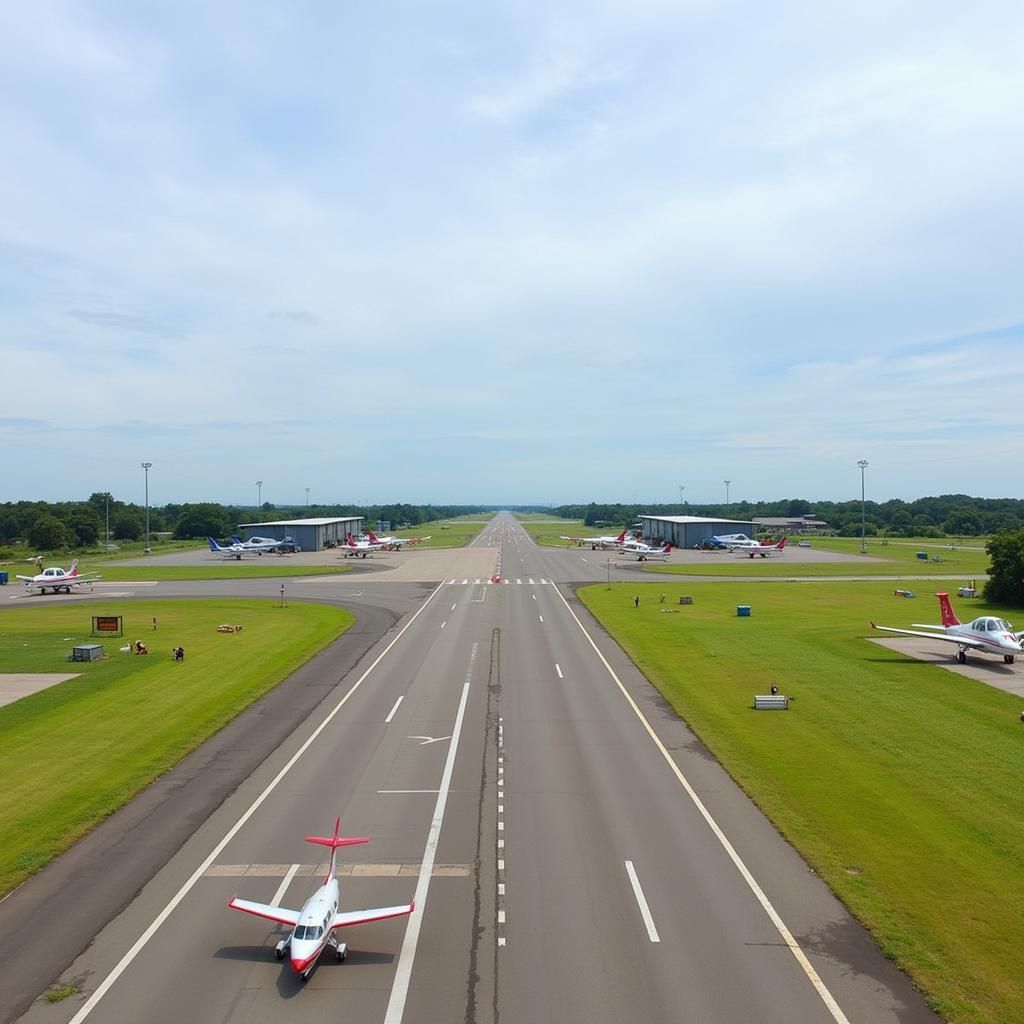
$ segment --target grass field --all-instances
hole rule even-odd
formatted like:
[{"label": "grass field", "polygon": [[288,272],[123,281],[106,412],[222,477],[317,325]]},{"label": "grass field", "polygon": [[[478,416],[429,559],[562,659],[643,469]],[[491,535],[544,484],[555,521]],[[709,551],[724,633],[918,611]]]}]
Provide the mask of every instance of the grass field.
[{"label": "grass field", "polygon": [[[866,642],[869,618],[897,626],[935,618],[930,604],[895,599],[887,583],[705,584],[694,583],[594,586],[579,591],[582,599],[734,777],[860,920],[870,928],[884,952],[915,978],[937,1010],[953,1022],[1024,1022],[1024,955],[1020,940],[1024,909],[1024,789],[1021,785],[1024,745],[1019,698]],[[750,707],[754,693],[767,693],[773,680],[794,699],[789,712],[754,712]],[[972,601],[967,614],[1011,612]],[[751,618],[736,617],[737,604],[752,604]],[[680,594],[693,595],[694,606],[679,607]]]},{"label": "grass field", "polygon": [[303,565],[284,559],[262,559],[241,562],[222,560],[207,565],[185,566],[168,566],[134,565],[130,562],[114,565],[82,563],[81,572],[97,571],[105,582],[238,579],[321,576],[349,572],[351,567],[343,564],[321,565]]},{"label": "grass field", "polygon": [[560,538],[565,535],[578,536],[598,536],[621,532],[610,528],[592,528],[584,526],[581,520],[568,520],[531,513],[529,518],[525,518],[525,514],[516,513],[516,517],[524,529],[539,546],[566,547],[568,543]]},{"label": "grass field", "polygon": [[459,547],[466,546],[481,530],[494,514],[478,514],[473,516],[454,518],[430,522],[405,530],[393,530],[392,534],[401,538],[411,538],[419,536],[431,538],[421,542],[418,547],[434,548],[441,547]]},{"label": "grass field", "polygon": [[[5,610],[0,621],[0,664],[5,672],[82,672],[75,678],[0,709],[0,823],[0,892],[4,894],[82,836],[348,628],[355,616],[341,609],[292,602],[283,608],[269,601],[227,600],[136,602],[105,607],[55,606]],[[74,642],[88,642],[92,614],[123,614],[126,639],[106,638],[106,660],[74,665],[66,660]],[[151,648],[149,657],[121,653],[117,648],[140,638]],[[245,626],[240,634],[219,634],[215,628],[223,622]],[[175,664],[169,652],[180,643],[186,650],[185,662]]]},{"label": "grass field", "polygon": [[[890,542],[886,544],[869,537],[867,554],[872,558],[882,558],[885,562],[875,562],[860,558],[855,562],[826,563],[802,561],[801,556],[804,550],[788,543],[783,554],[766,559],[741,558],[737,553],[708,552],[699,563],[681,564],[661,564],[650,567],[650,571],[669,575],[764,576],[782,577],[806,576],[895,575],[905,574],[945,576],[983,576],[988,572],[989,559],[987,553],[974,544],[969,547],[958,545],[951,549],[949,542],[931,540]],[[860,556],[860,538],[829,538],[812,538],[813,548]],[[916,558],[916,551],[925,551],[930,555],[927,561]]]}]

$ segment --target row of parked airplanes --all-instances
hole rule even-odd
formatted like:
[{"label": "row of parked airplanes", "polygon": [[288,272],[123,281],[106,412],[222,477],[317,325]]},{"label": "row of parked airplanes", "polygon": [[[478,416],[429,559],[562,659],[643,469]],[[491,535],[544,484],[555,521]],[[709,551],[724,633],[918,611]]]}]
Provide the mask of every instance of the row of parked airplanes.
[{"label": "row of parked airplanes", "polygon": [[[266,553],[301,552],[301,547],[289,536],[279,539],[254,536],[244,541],[233,535],[230,544],[222,545],[213,537],[207,537],[211,551],[224,558],[240,560],[247,555],[256,555],[261,556]],[[422,541],[429,540],[431,536],[408,538],[400,538],[396,536],[377,537],[372,530],[367,529],[366,534],[357,539],[350,533],[346,533],[345,543],[339,546],[345,557],[354,555],[363,557],[375,551],[388,550],[400,550],[407,546],[413,547]]]},{"label": "row of parked airplanes", "polygon": [[[635,555],[638,560],[666,559],[673,547],[667,542],[661,545],[650,545],[633,537],[627,537],[628,530],[624,529],[616,536],[602,536],[584,537],[563,535],[560,539],[581,547],[589,545],[592,550],[602,550],[615,549],[619,554]],[[783,552],[787,540],[786,536],[776,543],[767,540],[759,542],[741,533],[710,537],[708,543],[711,548],[731,551],[738,551],[752,559],[756,557],[766,558]]]}]

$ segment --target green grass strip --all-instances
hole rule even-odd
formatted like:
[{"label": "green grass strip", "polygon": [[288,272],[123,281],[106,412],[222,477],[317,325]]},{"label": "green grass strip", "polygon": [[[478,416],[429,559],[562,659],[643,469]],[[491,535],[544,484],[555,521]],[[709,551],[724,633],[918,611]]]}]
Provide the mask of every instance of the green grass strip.
[{"label": "green grass strip", "polygon": [[[103,608],[81,604],[6,610],[0,620],[0,664],[5,672],[81,672],[78,677],[0,708],[0,857],[0,892],[7,892],[89,831],[351,626],[355,616],[340,608],[291,602],[285,608],[268,601],[229,599],[140,602]],[[96,663],[71,663],[66,659],[74,643],[93,642],[89,634],[93,614],[123,614],[126,638],[104,638],[107,659]],[[117,648],[140,638],[151,648],[148,657],[122,653]],[[241,633],[218,634],[218,624],[242,624]],[[185,662],[173,662],[170,649],[180,644],[186,650]]]},{"label": "green grass strip", "polygon": [[[937,618],[935,599],[900,600],[884,583],[666,584],[595,586],[580,590],[581,598],[730,773],[875,937],[883,952],[912,976],[947,1020],[1005,1024],[1024,1021],[1024,956],[1020,940],[1024,910],[1024,785],[1024,727],[1019,720],[1021,698],[867,642],[869,618],[896,627]],[[794,699],[789,712],[752,711],[753,694],[767,693],[772,682]],[[966,618],[985,611],[1007,616],[1005,609],[963,601],[954,603]],[[740,603],[753,606],[749,619],[736,616]],[[692,607],[677,604],[682,594],[694,596]]]}]

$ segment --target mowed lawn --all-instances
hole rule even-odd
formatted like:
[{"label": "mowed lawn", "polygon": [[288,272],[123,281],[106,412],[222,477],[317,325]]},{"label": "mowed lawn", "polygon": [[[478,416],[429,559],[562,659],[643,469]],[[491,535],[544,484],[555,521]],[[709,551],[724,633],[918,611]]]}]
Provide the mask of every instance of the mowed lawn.
[{"label": "mowed lawn", "polygon": [[224,560],[209,565],[179,566],[134,565],[130,562],[109,565],[99,562],[82,564],[80,572],[96,572],[106,582],[205,580],[219,579],[294,578],[337,574],[352,571],[350,566],[341,564],[307,565],[282,560],[265,558],[251,561]]},{"label": "mowed lawn", "polygon": [[418,537],[430,538],[420,542],[416,547],[441,548],[466,546],[483,528],[494,515],[484,513],[476,515],[428,522],[415,527],[390,531],[396,537],[410,539]]},{"label": "mowed lawn", "polygon": [[528,519],[520,514],[515,514],[521,525],[538,546],[566,547],[569,543],[561,538],[565,536],[584,537],[588,536],[617,535],[622,529],[586,527],[581,520],[567,520],[535,514]]},{"label": "mowed lawn", "polygon": [[[898,627],[938,618],[935,598],[902,600],[884,583],[667,583],[589,587],[579,595],[739,783],[862,922],[870,928],[883,951],[909,973],[950,1021],[1024,1022],[1024,732],[1020,698],[867,642],[870,619]],[[773,681],[794,698],[789,712],[752,711],[753,694],[767,693]],[[1008,609],[953,599],[963,621],[985,610],[1013,618]],[[739,604],[752,605],[750,619],[735,615]],[[693,595],[693,606],[678,606],[681,594]]]},{"label": "mowed lawn", "polygon": [[[0,894],[7,892],[74,842],[351,626],[355,616],[341,609],[293,602],[282,608],[269,601],[223,600],[136,602],[103,606],[43,606],[5,611],[0,617],[0,665],[4,672],[81,672],[77,677],[0,709]],[[91,615],[122,614],[126,638],[103,638],[107,659],[94,663],[72,663],[66,660],[74,643],[90,642]],[[139,638],[151,648],[148,657],[119,652],[118,648]],[[218,624],[242,624],[241,633],[218,634]],[[177,644],[185,647],[185,661],[174,663],[170,652]]]}]

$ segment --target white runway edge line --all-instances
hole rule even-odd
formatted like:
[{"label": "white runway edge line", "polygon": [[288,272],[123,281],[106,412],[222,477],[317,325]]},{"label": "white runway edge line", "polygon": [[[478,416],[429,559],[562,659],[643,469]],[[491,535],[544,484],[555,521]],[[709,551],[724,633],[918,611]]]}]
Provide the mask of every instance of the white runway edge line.
[{"label": "white runway edge line", "polygon": [[626,860],[625,865],[628,876],[646,928],[651,942],[660,944],[660,938],[632,861]]},{"label": "white runway edge line", "polygon": [[848,1019],[780,916],[721,828],[701,800],[628,691],[556,585],[554,590],[608,672],[682,786],[763,908],[801,968],[821,998],[836,1024],[850,1024]]},{"label": "white runway edge line", "polygon": [[405,633],[441,589],[440,584],[427,598],[406,624],[364,672],[236,822],[202,862],[69,1022],[69,1024],[82,1024],[106,993],[142,950],[159,928],[206,872],[223,850],[276,788],[292,768],[326,728],[376,667]]},{"label": "white runway edge line", "polygon": [[474,643],[471,650],[470,657],[432,821],[428,835],[414,897],[415,908],[409,919],[383,1024],[400,1024],[403,1017],[423,917],[450,786],[469,693],[473,669],[479,645]]}]

